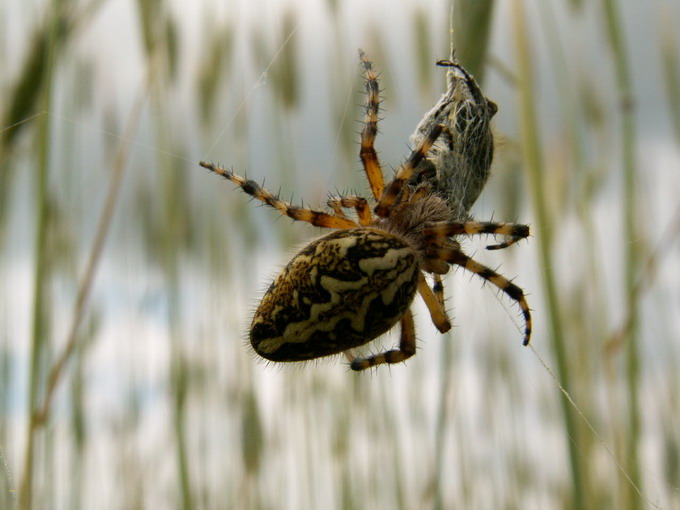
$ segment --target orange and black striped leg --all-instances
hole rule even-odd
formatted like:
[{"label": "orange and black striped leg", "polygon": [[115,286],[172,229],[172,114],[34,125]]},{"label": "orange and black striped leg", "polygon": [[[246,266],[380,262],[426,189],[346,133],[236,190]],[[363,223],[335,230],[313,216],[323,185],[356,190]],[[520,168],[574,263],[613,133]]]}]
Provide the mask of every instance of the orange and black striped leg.
[{"label": "orange and black striped leg", "polygon": [[402,190],[405,182],[410,179],[419,163],[421,162],[437,139],[446,127],[440,124],[436,124],[413,151],[405,163],[400,168],[395,176],[386,186],[374,210],[377,215],[381,217],[387,217],[392,206]]},{"label": "orange and black striped leg", "polygon": [[519,304],[524,318],[525,324],[524,345],[528,345],[530,340],[532,329],[532,322],[530,310],[522,289],[503,276],[491,269],[475,261],[460,250],[459,246],[455,243],[451,243],[444,246],[433,246],[428,249],[428,257],[444,260],[450,263],[458,265],[490,282]]},{"label": "orange and black striped leg", "polygon": [[434,294],[442,309],[445,309],[445,304],[444,289],[441,275],[437,274],[434,274],[434,283],[432,289]]},{"label": "orange and black striped leg", "polygon": [[428,285],[422,273],[418,283],[418,291],[423,299],[430,313],[432,321],[441,333],[445,333],[451,329],[451,323],[447,315],[442,301],[439,300],[436,294]]},{"label": "orange and black striped leg", "polygon": [[399,197],[399,203],[408,202],[413,203],[431,194],[431,187],[423,185],[413,190],[408,186],[402,187],[401,194]]},{"label": "orange and black striped leg", "polygon": [[442,244],[444,239],[449,236],[458,235],[477,235],[481,234],[502,235],[509,237],[508,240],[499,244],[486,246],[487,249],[492,250],[502,249],[507,247],[522,239],[527,238],[530,234],[529,226],[520,224],[496,222],[483,222],[469,221],[467,222],[456,222],[434,223],[426,224],[424,230],[425,237],[428,242],[441,241],[436,244]]},{"label": "orange and black striped leg", "polygon": [[351,360],[350,368],[356,371],[360,371],[382,364],[391,364],[403,362],[415,354],[416,350],[416,341],[414,320],[412,312],[409,307],[401,320],[401,336],[399,348],[364,358],[355,358]]},{"label": "orange and black striped leg", "polygon": [[327,203],[334,212],[336,216],[345,218],[346,217],[342,209],[345,208],[354,208],[357,214],[359,221],[359,225],[366,226],[372,222],[372,216],[366,199],[356,196],[352,196],[348,197],[330,197]]},{"label": "orange and black striped leg", "polygon": [[364,52],[360,48],[359,55],[365,70],[366,78],[366,89],[367,97],[364,127],[361,134],[361,140],[360,157],[373,195],[377,201],[383,193],[384,185],[384,178],[379,160],[374,145],[378,129],[378,118],[380,107],[380,94],[378,77],[373,69],[372,64],[367,58]]},{"label": "orange and black striped leg", "polygon": [[356,227],[357,223],[352,220],[345,217],[337,216],[320,211],[299,207],[286,202],[282,200],[278,197],[252,180],[247,179],[230,171],[207,162],[201,161],[199,165],[229,180],[237,185],[246,193],[266,204],[276,209],[282,214],[298,221],[304,221],[320,227],[343,229]]},{"label": "orange and black striped leg", "polygon": [[423,184],[419,186],[413,194],[408,200],[411,202],[415,202],[431,194],[432,190],[431,186]]}]

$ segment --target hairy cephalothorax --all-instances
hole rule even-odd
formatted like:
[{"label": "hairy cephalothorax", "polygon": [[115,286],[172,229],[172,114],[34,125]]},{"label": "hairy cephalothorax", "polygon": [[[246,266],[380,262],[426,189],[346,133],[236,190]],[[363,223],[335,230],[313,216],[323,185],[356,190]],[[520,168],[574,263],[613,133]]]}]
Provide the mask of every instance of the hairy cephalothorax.
[{"label": "hairy cephalothorax", "polygon": [[[384,363],[399,363],[415,354],[416,338],[411,304],[417,292],[422,297],[438,330],[445,333],[452,327],[445,309],[442,276],[454,265],[460,266],[491,283],[519,304],[525,321],[524,344],[529,344],[532,326],[530,310],[522,290],[503,276],[466,255],[453,236],[483,234],[506,236],[506,241],[486,248],[500,250],[529,235],[529,226],[509,223],[467,221],[470,208],[478,196],[488,176],[494,144],[488,122],[496,110],[495,104],[484,97],[472,76],[451,59],[437,63],[449,67],[447,92],[421,122],[413,136],[414,150],[392,179],[386,184],[374,145],[380,108],[378,79],[371,63],[360,49],[360,58],[365,71],[367,98],[365,124],[361,136],[360,158],[376,205],[372,213],[367,199],[357,196],[334,197],[328,200],[329,212],[295,206],[282,200],[255,182],[211,163],[201,162],[202,166],[235,183],[246,193],[293,219],[336,230],[311,242],[288,263],[267,290],[253,316],[249,336],[254,350],[267,360],[284,362],[301,361],[346,352],[353,370],[361,370]],[[350,353],[353,348],[367,343],[393,328],[398,322],[402,326],[399,348],[361,358]],[[355,210],[355,219],[346,216],[345,209]]]}]

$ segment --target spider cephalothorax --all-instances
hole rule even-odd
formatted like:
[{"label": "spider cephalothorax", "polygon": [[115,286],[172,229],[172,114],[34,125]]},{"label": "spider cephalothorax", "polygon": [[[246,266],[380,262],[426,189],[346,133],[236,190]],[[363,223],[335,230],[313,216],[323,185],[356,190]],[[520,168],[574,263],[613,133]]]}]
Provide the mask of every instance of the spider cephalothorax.
[{"label": "spider cephalothorax", "polygon": [[[268,360],[286,362],[307,360],[344,352],[348,355],[353,370],[362,370],[379,364],[401,362],[415,354],[415,330],[411,305],[417,292],[421,295],[438,330],[445,333],[452,327],[445,310],[441,275],[447,273],[451,264],[461,266],[496,286],[520,304],[525,322],[524,345],[528,344],[531,333],[531,314],[522,290],[503,276],[467,257],[452,236],[482,234],[505,235],[507,240],[488,249],[504,248],[529,235],[529,229],[526,225],[468,221],[469,209],[478,196],[488,176],[493,152],[493,142],[489,122],[496,110],[495,104],[484,97],[471,75],[452,59],[438,62],[449,68],[447,92],[421,122],[412,138],[416,148],[386,186],[374,145],[380,101],[377,77],[370,62],[360,49],[360,57],[366,73],[367,100],[365,126],[362,132],[360,156],[376,204],[373,215],[366,199],[356,196],[330,198],[328,204],[332,213],[298,207],[285,202],[256,183],[210,163],[200,162],[202,166],[234,182],[247,193],[293,219],[336,230],[310,243],[289,262],[267,290],[253,317],[249,335],[254,350]],[[401,326],[400,346],[396,349],[362,358],[356,358],[349,352],[352,348],[365,344],[391,329],[399,322]],[[343,209],[355,209],[356,219],[347,217]],[[432,289],[425,276],[430,275],[433,281]]]}]

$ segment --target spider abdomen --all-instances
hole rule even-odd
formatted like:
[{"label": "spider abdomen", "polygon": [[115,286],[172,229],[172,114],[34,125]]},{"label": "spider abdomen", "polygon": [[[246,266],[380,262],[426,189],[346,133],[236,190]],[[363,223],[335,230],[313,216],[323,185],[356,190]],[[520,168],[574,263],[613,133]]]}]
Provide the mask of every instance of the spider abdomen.
[{"label": "spider abdomen", "polygon": [[312,242],[296,255],[277,277],[265,294],[254,315],[250,332],[250,340],[255,351],[266,359],[277,361],[300,361],[335,354],[366,343],[391,329],[402,317],[414,298],[417,288],[420,271],[417,253],[413,246],[401,236],[374,228],[354,228],[333,232]]}]

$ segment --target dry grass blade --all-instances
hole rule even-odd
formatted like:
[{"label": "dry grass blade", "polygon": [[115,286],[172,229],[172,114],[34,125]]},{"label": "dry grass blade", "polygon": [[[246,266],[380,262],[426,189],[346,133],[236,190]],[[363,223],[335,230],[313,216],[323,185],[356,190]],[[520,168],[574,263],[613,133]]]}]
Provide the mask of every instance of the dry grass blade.
[{"label": "dry grass blade", "polygon": [[130,141],[134,138],[140,119],[146,94],[140,93],[131,114],[120,145],[112,166],[111,180],[103,209],[98,224],[90,254],[79,287],[71,321],[63,349],[50,370],[47,382],[46,392],[42,404],[35,412],[33,418],[36,427],[44,424],[48,417],[55,391],[60,381],[63,377],[67,366],[75,351],[79,328],[85,315],[87,303],[94,281],[98,264],[100,260],[119,198],[130,146]]}]

